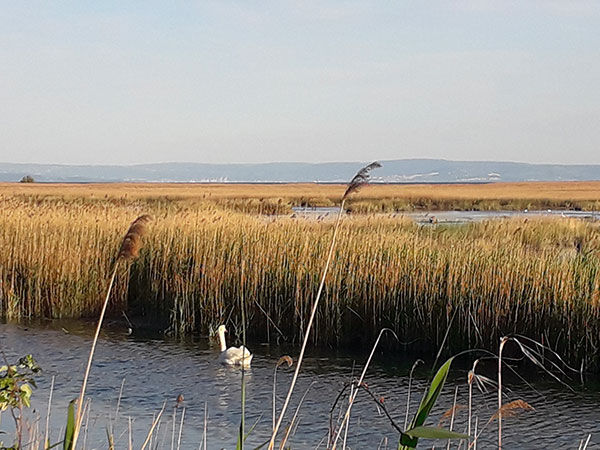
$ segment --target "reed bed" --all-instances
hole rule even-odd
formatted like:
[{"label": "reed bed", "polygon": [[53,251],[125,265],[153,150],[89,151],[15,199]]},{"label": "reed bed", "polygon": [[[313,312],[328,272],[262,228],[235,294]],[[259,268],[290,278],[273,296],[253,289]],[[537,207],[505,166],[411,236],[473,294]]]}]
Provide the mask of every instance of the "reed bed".
[{"label": "reed bed", "polygon": [[[290,213],[293,206],[337,206],[345,189],[345,184],[296,183],[292,184],[240,184],[212,183],[180,184],[124,183],[87,184],[45,184],[0,183],[0,199],[17,197],[29,202],[41,204],[60,200],[65,202],[86,204],[107,203],[118,206],[138,202],[165,207],[184,204],[194,208],[202,203],[242,212],[265,214],[275,214]],[[538,182],[471,184],[371,184],[368,189],[357,194],[347,205],[353,212],[360,213],[435,210],[500,210],[547,209],[600,210],[600,181],[584,182]]]},{"label": "reed bed", "polygon": [[[254,339],[299,342],[307,321],[333,231],[332,222],[245,214],[217,207],[212,203],[165,202],[131,199],[116,203],[107,198],[92,202],[54,198],[40,202],[30,197],[4,196],[0,203],[0,315],[10,318],[63,317],[96,317],[101,307],[115,253],[130,222],[143,212],[155,216],[139,258],[133,265],[119,270],[108,311],[120,316],[122,310],[146,325],[157,325],[176,335],[207,333],[213,326],[229,321],[232,332],[241,321],[239,300],[243,294],[246,305],[248,336]],[[496,349],[501,335],[523,334],[546,343],[573,362],[585,361],[586,367],[599,367],[600,323],[600,230],[597,223],[565,219],[501,220],[461,226],[419,226],[405,219],[384,215],[346,216],[339,229],[338,242],[311,336],[312,343],[330,345],[347,344],[370,345],[383,327],[391,328],[412,349],[427,349],[439,346],[453,315],[455,319],[448,338],[449,351],[478,347]]]}]

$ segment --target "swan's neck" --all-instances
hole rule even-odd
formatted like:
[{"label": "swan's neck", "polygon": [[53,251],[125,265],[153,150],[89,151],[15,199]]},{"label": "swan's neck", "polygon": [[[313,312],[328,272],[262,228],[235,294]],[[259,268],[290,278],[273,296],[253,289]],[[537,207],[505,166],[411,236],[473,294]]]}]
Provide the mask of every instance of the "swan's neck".
[{"label": "swan's neck", "polygon": [[226,350],[227,348],[226,343],[225,334],[224,330],[219,330],[220,347],[221,351],[222,352]]}]

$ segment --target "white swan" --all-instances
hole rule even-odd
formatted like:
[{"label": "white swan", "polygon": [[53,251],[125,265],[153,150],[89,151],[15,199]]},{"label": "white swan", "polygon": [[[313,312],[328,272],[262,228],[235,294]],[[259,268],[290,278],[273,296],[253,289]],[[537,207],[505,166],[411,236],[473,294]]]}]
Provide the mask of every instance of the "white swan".
[{"label": "white swan", "polygon": [[225,325],[220,325],[217,330],[219,336],[221,352],[218,360],[223,364],[230,365],[238,365],[246,367],[249,367],[253,356],[249,350],[243,346],[238,347],[231,347],[227,348],[225,334],[227,331]]}]

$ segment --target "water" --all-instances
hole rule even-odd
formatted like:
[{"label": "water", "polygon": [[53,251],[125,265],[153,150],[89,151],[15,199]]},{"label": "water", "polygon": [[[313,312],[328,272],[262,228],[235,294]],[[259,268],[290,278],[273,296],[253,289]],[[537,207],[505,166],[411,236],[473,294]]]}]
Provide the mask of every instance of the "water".
[{"label": "water", "polygon": [[[585,220],[600,220],[600,212],[592,211],[552,210],[525,210],[523,211],[430,211],[408,212],[399,212],[391,215],[399,218],[406,217],[410,218],[416,222],[422,224],[432,224],[436,223],[453,224],[462,224],[494,219],[515,218],[530,218],[551,217],[573,218]],[[294,217],[313,218],[323,220],[336,218],[339,211],[339,207],[292,207]]]},{"label": "water", "polygon": [[418,223],[467,223],[493,219],[514,218],[524,218],[531,217],[535,218],[546,217],[552,217],[573,218],[590,220],[595,219],[600,219],[600,213],[596,212],[582,211],[540,210],[528,211],[440,211],[418,212],[404,213],[405,217],[410,217]]},{"label": "water", "polygon": [[[106,448],[106,427],[114,413],[122,380],[125,381],[119,417],[115,427],[116,448],[126,448],[128,437],[128,416],[132,421],[134,449],[140,447],[150,427],[153,417],[167,399],[167,408],[158,433],[159,442],[164,442],[163,448],[171,448],[173,409],[178,394],[184,394],[185,415],[181,444],[182,449],[198,448],[202,438],[205,403],[208,411],[208,449],[234,448],[240,417],[240,370],[223,367],[217,363],[218,349],[205,339],[183,343],[152,336],[127,335],[121,327],[109,327],[101,335],[87,391],[92,404],[87,436],[87,449]],[[505,449],[577,448],[581,439],[592,433],[592,439],[588,448],[600,448],[600,393],[596,390],[572,392],[559,384],[543,380],[536,374],[526,374],[527,379],[535,381],[535,391],[507,375],[509,400],[522,399],[530,403],[536,410],[503,420]],[[40,417],[43,431],[50,381],[56,377],[51,419],[52,442],[59,442],[69,400],[77,397],[93,331],[93,324],[82,322],[43,322],[36,325],[0,324],[0,343],[10,360],[31,352],[44,370],[34,394],[33,408]],[[311,387],[299,412],[299,426],[289,441],[293,449],[315,448],[327,433],[330,409],[339,391],[362,367],[367,353],[313,352],[305,360],[292,409],[296,408],[300,395]],[[295,348],[285,349],[252,343],[254,356],[251,370],[247,371],[247,429],[258,421],[248,440],[248,448],[261,444],[268,437],[271,426],[271,398],[275,363],[282,354],[296,352]],[[384,397],[384,403],[398,424],[403,426],[408,385],[408,373],[415,358],[380,353],[369,370],[365,381],[377,398]],[[362,392],[354,405],[347,443],[351,449],[375,448],[387,438],[388,448],[397,448],[397,434],[373,401]],[[455,386],[459,387],[457,404],[467,405],[466,367],[456,365],[429,422],[434,425],[452,404]],[[481,422],[486,422],[495,411],[496,401],[495,393],[484,394],[476,393],[473,401]],[[494,448],[496,437],[496,422],[492,422],[481,436],[479,448]],[[283,398],[292,374],[292,369],[279,368],[277,386],[279,397]],[[413,402],[414,407],[426,384],[426,370],[419,369],[414,383]],[[466,409],[459,409],[455,430],[465,430]],[[9,429],[10,417],[4,413],[0,428]],[[495,378],[493,363],[482,372]],[[178,431],[182,409],[178,409],[176,421]]]},{"label": "water", "polygon": [[339,207],[304,207],[296,206],[292,208],[293,216],[297,216],[306,218],[335,219],[339,213]]}]

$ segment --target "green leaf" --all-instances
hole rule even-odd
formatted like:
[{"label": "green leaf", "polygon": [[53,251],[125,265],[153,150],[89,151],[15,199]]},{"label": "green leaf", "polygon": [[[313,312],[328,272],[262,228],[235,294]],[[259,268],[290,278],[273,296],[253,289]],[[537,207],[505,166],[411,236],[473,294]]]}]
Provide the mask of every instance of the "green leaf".
[{"label": "green leaf", "polygon": [[[411,422],[409,429],[414,430],[420,427],[422,427],[434,406],[442,390],[447,378],[450,367],[454,357],[451,357],[442,365],[434,377],[428,390],[424,396],[415,416]],[[416,448],[419,436],[404,433],[400,435],[399,450],[403,450]]]},{"label": "green leaf", "polygon": [[454,357],[452,357],[445,362],[439,369],[431,383],[431,385],[428,391],[424,397],[420,405],[416,415],[411,425],[411,429],[414,429],[415,427],[422,426],[428,417],[440,394],[446,381],[449,370]]},{"label": "green leaf", "polygon": [[74,407],[76,400],[73,400],[69,402],[67,419],[67,423],[65,431],[65,435],[63,443],[63,450],[72,450],[73,444],[73,439],[75,427],[75,414]]},{"label": "green leaf", "polygon": [[238,436],[236,444],[236,450],[242,450],[243,448],[243,442],[244,440],[242,436],[242,427],[241,423],[239,428],[238,435]]},{"label": "green leaf", "polygon": [[419,426],[405,432],[409,436],[417,438],[436,439],[467,439],[468,435],[463,434],[450,431],[442,428],[434,427],[423,426]]},{"label": "green leaf", "polygon": [[245,442],[255,428],[259,421],[262,417],[262,414],[254,423],[246,433],[244,437],[244,440]]},{"label": "green leaf", "polygon": [[32,394],[32,390],[30,386],[26,384],[24,384],[20,386],[21,396],[23,403],[26,407],[30,407],[30,398]]}]

